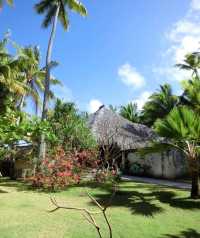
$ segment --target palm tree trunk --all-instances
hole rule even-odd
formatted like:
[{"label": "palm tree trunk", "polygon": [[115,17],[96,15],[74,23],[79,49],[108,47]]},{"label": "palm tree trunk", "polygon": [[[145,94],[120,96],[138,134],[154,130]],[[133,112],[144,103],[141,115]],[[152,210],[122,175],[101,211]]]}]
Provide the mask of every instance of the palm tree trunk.
[{"label": "palm tree trunk", "polygon": [[18,110],[21,111],[22,111],[23,106],[25,99],[25,95],[23,95],[20,100],[20,102],[18,106]]},{"label": "palm tree trunk", "polygon": [[[51,60],[52,51],[53,43],[55,36],[57,24],[60,7],[60,4],[58,4],[53,23],[49,41],[48,46],[46,58],[46,71],[45,84],[45,88],[43,101],[42,120],[42,121],[46,120],[48,107],[49,86],[50,84],[50,67],[49,67]],[[46,150],[45,135],[42,133],[41,135],[39,147],[39,161],[43,160],[44,159],[46,154]]]},{"label": "palm tree trunk", "polygon": [[191,175],[192,179],[192,185],[191,194],[191,198],[195,199],[200,198],[200,194],[199,179],[199,173],[197,172],[192,172],[192,177]]},{"label": "palm tree trunk", "polygon": [[199,164],[198,159],[194,159],[190,160],[191,177],[192,181],[191,196],[191,198],[196,199],[200,197],[200,193],[199,178]]},{"label": "palm tree trunk", "polygon": [[197,79],[200,79],[198,71],[199,70],[195,68],[194,70],[195,76],[196,74]]},{"label": "palm tree trunk", "polygon": [[[20,102],[18,106],[18,110],[21,112],[23,108],[23,106],[25,99],[25,95],[22,95],[21,100],[20,98]],[[21,115],[20,115],[17,120],[17,124],[18,126],[21,121],[22,120]]]}]

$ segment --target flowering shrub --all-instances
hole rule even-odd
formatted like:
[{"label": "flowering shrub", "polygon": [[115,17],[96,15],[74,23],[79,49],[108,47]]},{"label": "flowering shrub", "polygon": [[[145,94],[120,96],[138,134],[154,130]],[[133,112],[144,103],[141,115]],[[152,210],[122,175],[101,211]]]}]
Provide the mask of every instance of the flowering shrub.
[{"label": "flowering shrub", "polygon": [[96,181],[100,183],[105,182],[115,182],[119,179],[120,175],[117,169],[114,168],[110,169],[104,169],[106,168],[98,170],[97,169],[95,176],[95,181]]},{"label": "flowering shrub", "polygon": [[49,189],[55,190],[59,188],[63,188],[70,184],[76,184],[80,182],[82,173],[88,167],[92,168],[96,165],[95,158],[95,152],[91,151],[85,151],[65,153],[65,151],[61,148],[57,148],[56,152],[53,156],[48,157],[42,162],[40,172],[37,172],[31,179],[33,186],[37,187],[41,187]]}]

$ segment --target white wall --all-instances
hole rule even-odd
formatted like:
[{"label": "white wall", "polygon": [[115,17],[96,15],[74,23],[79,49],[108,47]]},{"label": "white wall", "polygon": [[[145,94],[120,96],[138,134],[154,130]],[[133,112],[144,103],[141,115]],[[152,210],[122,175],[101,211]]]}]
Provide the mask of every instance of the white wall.
[{"label": "white wall", "polygon": [[175,150],[174,150],[162,153],[155,153],[144,156],[142,156],[136,153],[132,152],[128,153],[127,158],[128,162],[129,160],[130,167],[132,163],[137,163],[141,165],[145,165],[149,167],[147,171],[148,175],[151,176],[155,177],[172,179],[176,178],[181,177],[188,173],[187,161],[183,155],[179,152]]}]

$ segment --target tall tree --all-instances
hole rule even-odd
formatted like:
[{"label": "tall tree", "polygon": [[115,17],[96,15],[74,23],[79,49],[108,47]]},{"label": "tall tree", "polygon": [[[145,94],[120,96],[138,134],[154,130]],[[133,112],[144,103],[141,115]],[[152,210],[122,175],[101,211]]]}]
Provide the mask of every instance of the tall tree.
[{"label": "tall tree", "polygon": [[199,115],[192,110],[187,108],[186,106],[181,106],[183,107],[174,108],[165,119],[156,121],[155,126],[156,131],[159,135],[168,139],[165,143],[158,144],[157,149],[161,149],[163,144],[163,148],[168,147],[176,148],[184,153],[188,160],[192,181],[191,198],[199,198],[200,196],[199,180],[200,168],[200,119]]},{"label": "tall tree", "polygon": [[145,124],[149,126],[152,126],[156,120],[156,119],[160,118],[164,118],[174,107],[177,103],[178,101],[178,97],[174,95],[173,95],[171,86],[169,84],[165,84],[160,86],[160,90],[158,92],[154,93],[150,96],[148,101],[145,104],[141,113],[141,121]]},{"label": "tall tree", "polygon": [[196,53],[191,53],[186,55],[183,63],[177,64],[175,65],[180,69],[192,71],[192,76],[194,76],[198,78],[199,79],[200,79],[198,71],[200,67],[200,54]]},{"label": "tall tree", "polygon": [[184,81],[183,81],[182,85],[183,83],[184,94],[180,97],[182,97],[182,104],[186,104],[187,105],[195,111],[200,115],[200,80],[196,77],[195,77],[190,80]]},{"label": "tall tree", "polygon": [[[28,47],[22,48],[18,46],[17,45],[18,52],[18,56],[16,60],[15,65],[16,68],[19,72],[19,78],[20,76],[22,82],[27,86],[27,89],[25,93],[21,96],[19,101],[18,108],[21,111],[23,107],[24,103],[26,97],[31,97],[35,104],[36,108],[36,112],[37,112],[38,106],[40,103],[40,95],[44,90],[44,85],[45,77],[46,73],[45,68],[40,69],[40,52],[38,47]],[[50,79],[50,84],[57,85],[55,84],[60,84],[59,80],[56,79],[52,77]],[[53,91],[49,91],[49,95],[50,97],[54,97]],[[52,62],[53,67],[54,66],[58,64],[55,62]]]},{"label": "tall tree", "polygon": [[2,9],[2,8],[5,3],[5,1],[8,5],[13,6],[13,0],[0,0],[0,9]]},{"label": "tall tree", "polygon": [[[64,29],[67,29],[69,25],[68,12],[68,10],[72,10],[82,15],[82,16],[86,16],[87,12],[84,6],[77,0],[43,0],[34,6],[38,14],[45,14],[45,17],[43,23],[42,22],[43,27],[47,28],[48,26],[52,24],[52,28],[49,40],[46,58],[46,68],[45,87],[43,103],[42,118],[42,120],[45,120],[47,116],[48,104],[49,85],[50,81],[50,66],[51,58],[53,43],[55,36],[58,19],[60,21]],[[43,134],[42,133],[41,138],[39,153],[39,158],[44,160],[46,151],[45,146],[45,138]]]},{"label": "tall tree", "polygon": [[[58,140],[59,145],[66,149],[67,150],[71,151],[71,150],[75,149],[79,150],[80,149],[93,147],[95,145],[94,140],[91,134],[91,132],[87,126],[86,120],[82,117],[77,109],[75,104],[70,102],[67,103],[62,101],[59,99],[57,99],[55,105],[54,109],[48,113],[48,120]],[[52,149],[53,145],[51,145]]]},{"label": "tall tree", "polygon": [[123,106],[121,106],[120,111],[120,115],[130,121],[134,123],[138,123],[139,121],[139,115],[137,107],[137,104],[135,103],[128,103],[127,105]]},{"label": "tall tree", "polygon": [[6,105],[15,105],[17,102],[17,98],[25,93],[26,88],[24,84],[20,81],[19,82],[18,74],[18,70],[14,67],[15,63],[15,61],[14,57],[9,54],[6,48],[7,48],[8,38],[6,37],[1,41],[0,42],[0,92],[0,96],[2,100],[0,101],[1,107],[1,112],[5,112]]}]

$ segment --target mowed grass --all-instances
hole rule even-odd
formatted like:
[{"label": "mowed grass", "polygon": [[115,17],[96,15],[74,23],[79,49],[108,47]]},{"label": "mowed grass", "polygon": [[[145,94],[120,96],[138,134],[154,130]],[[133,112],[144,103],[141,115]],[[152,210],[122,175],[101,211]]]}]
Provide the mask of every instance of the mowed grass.
[{"label": "mowed grass", "polygon": [[[107,185],[99,187],[95,184],[83,184],[79,186],[70,187],[65,191],[54,193],[47,193],[30,190],[20,182],[11,181],[0,179],[0,238],[93,238],[98,237],[95,230],[83,217],[79,212],[73,211],[59,210],[54,213],[48,213],[53,207],[50,201],[50,196],[55,197],[60,204],[64,205],[80,207],[85,207],[91,210],[96,210],[96,208],[91,202],[85,193],[89,191],[100,203],[104,203],[108,200],[111,193],[111,188]],[[160,186],[140,183],[128,182],[121,182],[117,193],[113,201],[112,207],[108,208],[108,214],[113,228],[114,238],[200,238],[200,201],[193,201],[188,199],[189,191],[178,190]],[[97,221],[102,227],[104,237],[108,238],[107,229],[101,215],[97,215]]]}]

